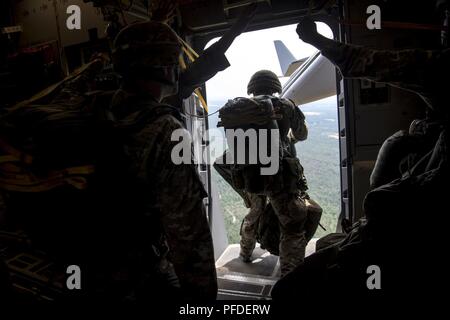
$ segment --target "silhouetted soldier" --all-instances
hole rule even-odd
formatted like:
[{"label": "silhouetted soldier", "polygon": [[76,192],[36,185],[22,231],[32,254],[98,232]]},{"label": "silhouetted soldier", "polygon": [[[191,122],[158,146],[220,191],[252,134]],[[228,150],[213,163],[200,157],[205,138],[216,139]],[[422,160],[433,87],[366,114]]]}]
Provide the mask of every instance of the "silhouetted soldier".
[{"label": "silhouetted soldier", "polygon": [[[312,19],[304,18],[298,26],[297,32],[302,40],[317,47],[325,57],[337,66],[344,77],[366,79],[387,84],[414,92],[422,98],[427,105],[428,118],[411,123],[409,134],[396,134],[388,139],[381,150],[371,178],[373,189],[366,196],[364,202],[365,217],[356,222],[344,240],[315,253],[286,278],[279,281],[272,292],[274,300],[282,301],[294,297],[305,298],[304,294],[328,292],[332,295],[345,292],[359,297],[368,295],[373,298],[377,297],[377,292],[390,299],[393,293],[416,298],[425,292],[434,292],[437,286],[445,286],[442,282],[448,272],[445,266],[433,260],[440,260],[447,247],[443,226],[448,226],[448,219],[444,214],[436,219],[431,212],[443,212],[448,207],[446,181],[449,173],[448,104],[447,84],[443,80],[450,70],[450,50],[446,48],[439,50],[413,49],[399,50],[379,50],[337,42],[320,36]],[[368,269],[371,264],[381,269],[381,291],[369,290]],[[414,159],[402,175],[390,173],[403,156],[409,156],[408,152],[419,156]],[[404,142],[401,150],[395,145],[389,148],[389,144],[400,137],[404,140],[405,136],[412,141]],[[390,157],[389,165],[381,164]],[[433,245],[429,246],[428,239],[433,239]]]},{"label": "silhouetted soldier", "polygon": [[[123,87],[116,93],[112,103],[111,112],[118,123],[133,121],[141,113],[154,113],[154,118],[137,131],[126,137],[126,147],[130,168],[122,168],[131,173],[134,180],[142,186],[142,207],[151,211],[156,224],[160,224],[168,247],[167,259],[172,264],[178,277],[184,298],[195,299],[215,299],[217,290],[214,255],[211,236],[202,200],[207,196],[193,164],[175,165],[171,158],[171,152],[175,142],[170,141],[173,131],[184,128],[175,113],[162,112],[168,108],[159,102],[166,97],[177,93],[179,60],[181,48],[177,35],[166,25],[154,22],[132,24],[120,32],[115,41],[113,57],[115,68],[124,78]],[[151,290],[152,283],[148,283],[147,289]],[[137,212],[133,214],[147,214]]]},{"label": "silhouetted soldier", "polygon": [[[279,134],[281,150],[276,150],[281,160],[279,169],[274,175],[262,176],[257,166],[230,166],[233,179],[227,179],[236,189],[245,191],[244,195],[250,207],[249,213],[244,219],[241,229],[240,256],[243,261],[249,262],[257,240],[256,235],[259,217],[264,213],[268,199],[279,221],[280,227],[280,236],[279,251],[282,277],[296,267],[304,258],[307,241],[305,228],[307,219],[307,205],[301,195],[306,192],[307,186],[299,160],[292,153],[292,147],[295,142],[305,140],[307,136],[307,129],[303,113],[291,101],[274,96],[277,93],[281,93],[281,85],[276,75],[268,70],[261,70],[253,75],[248,85],[248,95],[253,94],[251,100],[262,103],[266,100],[270,100],[273,105],[274,111],[280,119],[276,120],[275,129]],[[225,112],[221,113],[221,118],[225,128],[231,127],[234,121],[244,121],[232,111],[234,103],[245,103],[245,98],[238,98],[229,102],[222,110],[230,110],[225,118]],[[251,114],[247,114],[249,125],[257,120],[252,118]],[[220,173],[225,169],[225,176],[227,175],[225,167],[215,164]],[[239,179],[243,181],[242,185],[238,186]],[[247,106],[241,106],[242,110]],[[225,119],[229,119],[226,125]],[[238,153],[244,150],[237,150]]]},{"label": "silhouetted soldier", "polygon": [[[189,98],[193,92],[217,74],[217,73],[226,69],[230,66],[225,54],[233,42],[248,26],[255,14],[257,9],[257,4],[252,4],[245,8],[235,23],[231,27],[219,40],[203,51],[195,61],[187,65],[186,69],[180,71],[179,88],[177,94],[164,100],[174,105],[179,105],[183,99]],[[152,17],[152,19],[168,21],[167,17],[158,17]]]},{"label": "silhouetted soldier", "polygon": [[[212,239],[202,201],[207,195],[193,164],[175,165],[171,157],[172,149],[177,143],[170,138],[175,130],[183,130],[180,113],[176,108],[161,103],[162,98],[177,93],[181,47],[177,35],[165,24],[154,22],[143,22],[130,25],[120,32],[114,42],[113,61],[115,70],[123,77],[123,84],[118,91],[97,93],[92,100],[86,92],[86,82],[96,75],[102,64],[100,60],[92,63],[80,74],[63,83],[48,105],[19,105],[1,119],[2,137],[15,146],[6,149],[2,146],[2,153],[8,154],[13,150],[26,148],[27,157],[2,157],[10,166],[2,166],[2,179],[0,187],[8,192],[6,227],[23,234],[31,240],[32,248],[44,252],[47,260],[59,268],[48,271],[50,279],[60,279],[59,269],[74,264],[81,268],[81,289],[72,291],[56,285],[55,300],[86,301],[150,303],[154,300],[168,302],[180,299],[216,299],[217,285]],[[23,174],[10,175],[8,169],[14,167]],[[52,283],[44,283],[44,290],[53,290]],[[31,282],[29,291],[34,292],[35,285]]]}]

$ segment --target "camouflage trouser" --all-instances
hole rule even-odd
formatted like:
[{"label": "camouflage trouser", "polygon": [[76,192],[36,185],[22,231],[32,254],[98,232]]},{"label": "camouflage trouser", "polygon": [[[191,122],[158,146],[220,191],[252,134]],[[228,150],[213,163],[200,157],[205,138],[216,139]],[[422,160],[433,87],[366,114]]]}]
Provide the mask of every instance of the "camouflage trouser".
[{"label": "camouflage trouser", "polygon": [[258,225],[258,220],[260,216],[264,211],[267,201],[267,197],[263,195],[259,195],[248,193],[246,194],[250,203],[250,209],[248,214],[244,218],[240,233],[241,237],[240,245],[241,249],[241,255],[245,257],[250,257],[255,247],[256,243],[256,232]]},{"label": "camouflage trouser", "polygon": [[[305,223],[307,219],[307,209],[303,200],[299,198],[296,194],[284,193],[270,194],[268,197],[280,222],[281,233],[280,246],[280,257],[281,275],[283,276],[292,270],[303,261],[307,242],[305,235]],[[255,234],[257,225],[258,217],[263,213],[266,203],[266,196],[249,194],[251,205],[250,211],[244,219],[241,231],[241,254],[245,256],[250,256],[255,246],[256,242]]]}]

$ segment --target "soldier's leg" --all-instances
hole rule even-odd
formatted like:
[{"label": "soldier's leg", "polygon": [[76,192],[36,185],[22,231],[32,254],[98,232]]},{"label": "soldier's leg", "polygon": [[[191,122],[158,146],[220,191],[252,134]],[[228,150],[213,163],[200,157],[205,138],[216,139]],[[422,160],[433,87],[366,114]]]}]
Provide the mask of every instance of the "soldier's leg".
[{"label": "soldier's leg", "polygon": [[264,211],[267,200],[266,196],[253,194],[248,193],[248,197],[250,202],[250,208],[249,213],[244,217],[240,232],[241,237],[240,244],[241,249],[240,254],[241,258],[246,262],[249,262],[251,256],[256,244],[256,230],[258,219],[262,212]]},{"label": "soldier's leg", "polygon": [[296,194],[286,193],[279,193],[270,196],[269,199],[279,219],[281,231],[280,246],[280,257],[281,275],[283,276],[291,271],[303,261],[305,255],[305,251],[307,243],[305,232],[305,224],[307,217],[307,208],[303,200],[299,198]]}]

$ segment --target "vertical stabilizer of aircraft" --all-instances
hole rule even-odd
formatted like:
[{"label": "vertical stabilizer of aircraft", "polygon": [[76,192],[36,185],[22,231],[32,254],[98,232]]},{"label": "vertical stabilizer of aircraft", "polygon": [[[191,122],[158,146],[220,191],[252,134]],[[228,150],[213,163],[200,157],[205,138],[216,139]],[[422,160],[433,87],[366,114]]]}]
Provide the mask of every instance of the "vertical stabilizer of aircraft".
[{"label": "vertical stabilizer of aircraft", "polygon": [[285,45],[282,41],[279,40],[275,40],[274,43],[278,58],[282,72],[282,73],[285,77],[290,65],[297,60],[287,47]]},{"label": "vertical stabilizer of aircraft", "polygon": [[282,72],[282,76],[286,77],[290,77],[309,57],[304,58],[297,60],[283,42],[279,40],[275,40],[274,43],[278,58]]}]

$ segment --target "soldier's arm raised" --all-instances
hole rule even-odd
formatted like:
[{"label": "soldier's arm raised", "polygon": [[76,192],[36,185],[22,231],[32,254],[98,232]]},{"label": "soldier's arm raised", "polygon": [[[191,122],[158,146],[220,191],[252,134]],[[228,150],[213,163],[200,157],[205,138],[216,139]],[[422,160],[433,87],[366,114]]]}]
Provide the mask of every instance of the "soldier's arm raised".
[{"label": "soldier's arm raised", "polygon": [[435,51],[420,49],[390,50],[378,50],[360,46],[346,44],[329,39],[319,34],[315,22],[309,18],[305,18],[297,25],[297,32],[301,40],[314,46],[321,51],[322,54],[338,67],[342,75],[347,78],[358,78],[385,83],[408,90],[423,94],[428,91],[426,79],[429,79],[441,59],[441,54]]},{"label": "soldier's arm raised", "polygon": [[187,69],[180,74],[179,96],[184,99],[190,96],[194,90],[217,74],[217,72],[222,71],[229,67],[230,65],[225,55],[225,53],[231,45],[235,38],[245,30],[256,12],[257,5],[255,4],[247,7],[236,22],[223,37],[204,51],[202,55],[196,60],[192,64],[188,65]]},{"label": "soldier's arm raised", "polygon": [[216,50],[222,53],[225,53],[231,45],[237,36],[244,32],[253,18],[256,12],[257,8],[257,4],[252,4],[247,6],[241,14],[236,22],[232,26],[229,31],[228,31],[222,36],[220,40],[213,45]]}]

